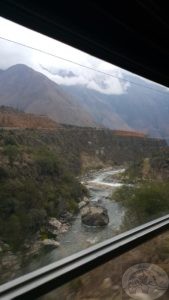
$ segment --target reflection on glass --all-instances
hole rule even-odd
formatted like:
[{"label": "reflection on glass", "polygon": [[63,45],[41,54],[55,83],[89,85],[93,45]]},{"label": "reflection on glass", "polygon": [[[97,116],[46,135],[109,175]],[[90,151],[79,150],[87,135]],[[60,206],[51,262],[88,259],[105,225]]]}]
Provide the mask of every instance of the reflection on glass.
[{"label": "reflection on glass", "polygon": [[78,50],[0,18],[0,195],[0,284],[95,244],[136,226],[169,213],[169,167],[167,142],[169,133],[169,94],[166,88],[146,80],[110,64],[90,56]]},{"label": "reflection on glass", "polygon": [[169,232],[167,231],[159,236],[134,249],[107,263],[93,270],[46,295],[37,299],[42,300],[82,300],[91,299],[104,300],[102,299],[111,300],[130,300],[134,299],[145,300],[160,299],[167,300],[169,296],[169,292],[168,288],[169,284]]}]

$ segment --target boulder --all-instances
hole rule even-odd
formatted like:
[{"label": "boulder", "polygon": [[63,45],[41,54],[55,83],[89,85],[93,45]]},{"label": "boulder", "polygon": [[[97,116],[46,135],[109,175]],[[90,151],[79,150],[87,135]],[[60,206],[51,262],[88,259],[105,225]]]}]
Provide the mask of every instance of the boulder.
[{"label": "boulder", "polygon": [[81,220],[83,224],[90,226],[104,226],[108,224],[109,222],[109,218],[108,214],[107,209],[103,207],[98,205],[96,206],[89,205],[84,207],[81,210]]},{"label": "boulder", "polygon": [[69,224],[60,222],[60,221],[55,218],[50,218],[48,223],[49,227],[48,225],[48,231],[54,235],[57,236],[59,234],[67,232],[69,230],[70,226]]},{"label": "boulder", "polygon": [[45,239],[42,241],[42,245],[47,247],[54,248],[55,248],[59,247],[60,243],[52,239]]},{"label": "boulder", "polygon": [[59,230],[61,228],[62,224],[62,223],[55,218],[50,218],[49,221],[49,225],[55,229],[55,230]]},{"label": "boulder", "polygon": [[65,223],[63,223],[59,231],[59,233],[64,233],[68,231],[70,227],[70,225]]},{"label": "boulder", "polygon": [[83,200],[85,203],[89,203],[90,202],[89,198],[85,197],[84,196]]}]

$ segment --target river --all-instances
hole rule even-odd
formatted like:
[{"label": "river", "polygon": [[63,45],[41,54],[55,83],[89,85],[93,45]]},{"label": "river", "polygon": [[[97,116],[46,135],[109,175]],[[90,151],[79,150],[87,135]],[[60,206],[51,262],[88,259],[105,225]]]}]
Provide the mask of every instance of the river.
[{"label": "river", "polygon": [[125,169],[121,168],[115,169],[106,168],[99,171],[90,173],[90,175],[84,176],[81,180],[84,185],[88,188],[90,195],[90,199],[91,203],[97,203],[103,206],[108,210],[109,220],[109,224],[104,227],[89,227],[82,224],[81,221],[80,213],[76,216],[73,222],[69,231],[61,235],[59,242],[60,242],[60,246],[52,251],[45,253],[41,257],[33,259],[27,268],[27,272],[31,271],[65,257],[79,251],[84,249],[96,243],[98,243],[115,235],[116,235],[119,228],[122,222],[124,212],[117,202],[113,201],[112,196],[113,191],[123,184],[118,182],[114,175],[124,172]]}]

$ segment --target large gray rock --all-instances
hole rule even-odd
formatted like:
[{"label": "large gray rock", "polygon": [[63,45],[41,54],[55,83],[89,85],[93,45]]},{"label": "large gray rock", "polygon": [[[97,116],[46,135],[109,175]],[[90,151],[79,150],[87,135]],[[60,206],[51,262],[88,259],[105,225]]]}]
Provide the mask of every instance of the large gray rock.
[{"label": "large gray rock", "polygon": [[80,212],[81,212],[81,219],[83,224],[90,226],[104,226],[108,224],[109,222],[109,218],[108,214],[107,209],[99,205],[95,206],[88,205],[88,206],[83,207]]}]

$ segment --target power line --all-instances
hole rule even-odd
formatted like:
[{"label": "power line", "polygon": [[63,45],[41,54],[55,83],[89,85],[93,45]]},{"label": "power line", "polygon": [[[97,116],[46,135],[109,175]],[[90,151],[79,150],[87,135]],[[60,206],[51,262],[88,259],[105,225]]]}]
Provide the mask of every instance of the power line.
[{"label": "power line", "polygon": [[102,74],[114,78],[127,82],[128,82],[137,86],[138,86],[152,90],[158,92],[158,93],[167,94],[169,95],[169,93],[164,91],[162,91],[152,88],[152,87],[137,83],[133,81],[110,74],[84,65],[76,62],[59,56],[51,53],[47,51],[41,49],[35,48],[31,46],[23,44],[19,42],[8,39],[0,36],[0,39],[3,40],[14,43],[16,44],[39,52],[56,58],[62,60],[79,66]]}]

